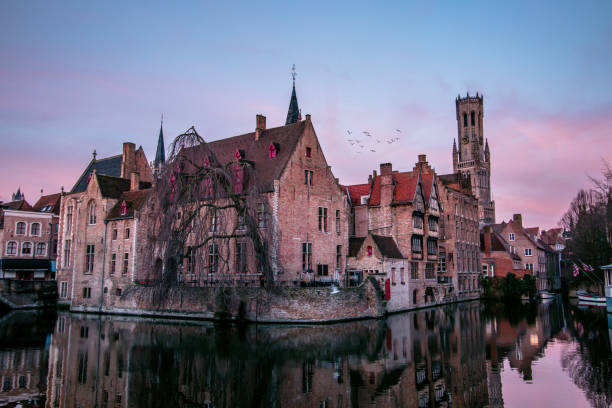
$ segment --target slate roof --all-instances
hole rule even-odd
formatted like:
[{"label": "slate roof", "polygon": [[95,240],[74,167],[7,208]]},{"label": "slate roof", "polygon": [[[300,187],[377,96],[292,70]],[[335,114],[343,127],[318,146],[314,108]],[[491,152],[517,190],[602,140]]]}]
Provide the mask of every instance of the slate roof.
[{"label": "slate roof", "polygon": [[96,174],[96,175],[101,194],[104,197],[115,198],[119,198],[123,192],[130,190],[131,182],[130,180],[117,177],[113,177],[101,174]]},{"label": "slate roof", "polygon": [[3,202],[0,206],[4,209],[10,210],[31,211],[33,210],[32,206],[25,200],[17,200],[19,201],[15,201],[4,203]]},{"label": "slate roof", "polygon": [[41,196],[39,199],[34,205],[33,208],[36,211],[42,211],[46,207],[50,206],[45,212],[49,213],[53,213],[59,216],[60,210],[60,205],[61,193],[50,194],[52,195]]},{"label": "slate roof", "polygon": [[[152,190],[151,188],[143,190],[136,190],[123,192],[118,198],[118,201],[109,212],[106,218],[107,220],[122,219],[133,218],[134,212],[140,209],[147,200]],[[127,209],[126,214],[122,215],[121,213],[123,200],[124,202],[125,200]]]},{"label": "slate roof", "polygon": [[[250,179],[249,183],[257,182],[258,187],[263,191],[273,191],[273,181],[279,179],[289,159],[306,127],[307,121],[300,121],[294,124],[262,130],[259,139],[255,141],[255,131],[245,134],[215,141],[209,142],[203,145],[190,148],[183,154],[191,156],[195,155],[194,161],[202,165],[205,159],[208,149],[212,151],[218,163],[224,165],[236,161],[235,152],[239,150],[244,153],[243,159],[253,164],[255,177]],[[272,142],[278,146],[276,157],[269,158],[269,147]]]},{"label": "slate roof", "polygon": [[352,237],[350,238],[349,239],[349,252],[348,256],[351,257],[356,257],[356,256],[365,240],[365,237]]},{"label": "slate roof", "polygon": [[163,134],[163,126],[160,125],[160,132],[159,132],[157,148],[155,157],[154,162],[154,167],[157,168],[161,165],[165,164],[165,148]]},{"label": "slate roof", "polygon": [[365,183],[367,184],[362,184],[346,186],[345,188],[350,198],[352,205],[361,205],[361,197],[369,194],[371,185],[370,183]]},{"label": "slate roof", "polygon": [[399,249],[396,243],[394,238],[389,236],[381,236],[372,234],[372,238],[379,249],[382,255],[388,258],[400,259],[404,258]]},{"label": "slate roof", "polygon": [[122,154],[118,155],[100,159],[92,160],[88,165],[75,184],[71,191],[71,193],[86,191],[85,190],[88,184],[88,175],[96,169],[96,173],[113,177],[121,177],[121,166],[123,158]]},{"label": "slate roof", "polygon": [[295,88],[295,81],[293,84],[293,88],[289,106],[285,125],[292,124],[298,122],[299,118],[299,110],[296,93]]}]

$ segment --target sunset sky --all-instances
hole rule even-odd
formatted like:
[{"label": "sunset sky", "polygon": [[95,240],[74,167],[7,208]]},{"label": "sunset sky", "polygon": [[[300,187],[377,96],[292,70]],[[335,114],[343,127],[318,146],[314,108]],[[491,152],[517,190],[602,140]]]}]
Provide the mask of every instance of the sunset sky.
[{"label": "sunset sky", "polygon": [[[303,114],[309,112],[332,171],[345,184],[366,182],[368,174],[382,162],[392,162],[395,170],[409,170],[422,152],[439,173],[452,172],[451,145],[456,134],[455,101],[457,95],[484,93],[485,133],[491,147],[493,195],[497,205],[497,222],[509,219],[514,212],[522,212],[527,226],[555,227],[578,189],[589,186],[588,176],[599,176],[603,160],[612,161],[612,2],[486,2],[350,2],[334,4],[330,2],[121,2],[15,1],[0,1],[0,200],[7,201],[19,185],[32,205],[41,194],[57,193],[62,185],[69,191],[96,149],[100,158],[121,153],[121,142],[130,141],[143,146],[149,159],[153,160],[162,112],[167,146],[173,137],[193,125],[207,141],[254,131],[256,113],[266,114],[268,127],[284,125],[291,89],[290,65],[297,66],[296,92]],[[346,141],[348,129],[356,134],[367,131],[380,140],[397,135],[401,131],[399,143],[372,143],[373,152],[357,154]]]}]

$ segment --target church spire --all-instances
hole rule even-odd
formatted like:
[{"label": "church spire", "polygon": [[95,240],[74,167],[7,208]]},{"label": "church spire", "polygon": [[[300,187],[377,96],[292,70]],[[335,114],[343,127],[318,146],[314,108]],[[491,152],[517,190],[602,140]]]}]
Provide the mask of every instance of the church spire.
[{"label": "church spire", "polygon": [[295,78],[297,74],[295,71],[295,63],[292,68],[293,88],[288,111],[285,126],[290,124],[295,123],[299,120],[300,115],[295,88]]},{"label": "church spire", "polygon": [[158,169],[165,164],[165,149],[163,135],[163,113],[162,115],[161,122],[156,153],[154,161],[154,169]]}]

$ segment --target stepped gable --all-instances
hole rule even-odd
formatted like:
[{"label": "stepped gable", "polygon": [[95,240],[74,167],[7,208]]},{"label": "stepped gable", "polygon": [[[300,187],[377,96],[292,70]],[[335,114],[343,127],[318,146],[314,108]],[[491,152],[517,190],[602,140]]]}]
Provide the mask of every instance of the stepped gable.
[{"label": "stepped gable", "polygon": [[[253,183],[255,178],[259,188],[264,192],[273,190],[273,181],[279,179],[302,134],[304,133],[307,121],[302,121],[292,124],[274,128],[260,130],[257,140],[254,132],[206,143],[200,146],[190,148],[182,154],[189,156],[195,155],[194,161],[202,166],[206,157],[206,150],[210,149],[221,166],[237,161],[235,154],[238,150],[242,155],[242,159],[252,164],[256,177],[250,177],[249,183]],[[269,158],[269,150],[271,142],[278,146],[275,158]]]},{"label": "stepped gable", "polygon": [[352,205],[361,205],[361,197],[369,194],[371,185],[369,182],[365,184],[352,185],[346,186],[342,186],[347,192],[350,198]]},{"label": "stepped gable", "polygon": [[[146,202],[153,189],[149,189],[128,191],[124,192],[118,197],[118,201],[112,208],[107,215],[106,220],[113,220],[130,218],[134,218],[134,212],[141,209]],[[126,206],[126,213],[122,215],[122,204],[125,200]]]},{"label": "stepped gable", "polygon": [[56,193],[51,195],[41,196],[39,199],[34,205],[33,208],[36,211],[42,211],[47,206],[45,212],[49,213],[53,213],[59,216],[60,210],[60,205],[61,193]]},{"label": "stepped gable", "polygon": [[97,174],[115,177],[121,177],[121,170],[123,154],[100,159],[92,159],[73,187],[70,193],[81,192],[86,190],[88,183],[89,175],[95,170]]},{"label": "stepped gable", "polygon": [[401,253],[396,243],[394,238],[390,236],[381,236],[372,234],[373,240],[379,249],[382,255],[388,258],[400,259],[404,259],[404,257]]}]

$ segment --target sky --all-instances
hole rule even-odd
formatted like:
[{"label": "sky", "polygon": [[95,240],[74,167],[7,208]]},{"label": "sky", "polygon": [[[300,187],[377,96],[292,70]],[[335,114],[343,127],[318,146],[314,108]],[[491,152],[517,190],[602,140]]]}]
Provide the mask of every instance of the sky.
[{"label": "sky", "polygon": [[[173,138],[193,125],[205,140],[215,140],[254,131],[256,114],[265,114],[268,127],[283,126],[291,92],[291,65],[297,65],[296,91],[302,114],[309,113],[331,169],[343,184],[363,183],[379,163],[392,162],[394,170],[411,170],[419,154],[426,154],[430,164],[441,174],[452,172],[452,143],[457,134],[455,97],[478,92],[484,95],[484,133],[490,144],[492,167],[491,183],[499,222],[521,212],[526,226],[555,227],[578,189],[590,186],[589,176],[599,176],[605,160],[612,163],[612,46],[612,2],[434,2],[428,1],[374,2],[137,2],[28,1],[4,0],[0,4],[0,198],[6,202],[19,186],[32,204],[43,194],[70,190],[96,150],[99,158],[119,154],[124,140],[143,146],[150,161],[154,157],[162,112],[166,148]],[[347,143],[348,131],[362,135],[365,130],[384,143],[367,146],[376,152],[358,153]],[[383,139],[400,135],[398,143],[386,144]]]}]

